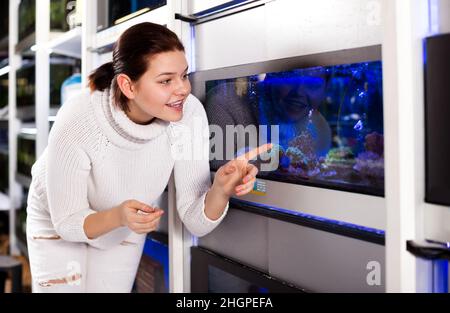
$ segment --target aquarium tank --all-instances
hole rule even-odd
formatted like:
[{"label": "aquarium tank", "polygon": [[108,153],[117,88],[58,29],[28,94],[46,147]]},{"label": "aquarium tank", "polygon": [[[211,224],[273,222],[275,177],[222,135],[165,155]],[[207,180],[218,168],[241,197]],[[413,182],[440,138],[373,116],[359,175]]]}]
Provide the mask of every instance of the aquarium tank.
[{"label": "aquarium tank", "polygon": [[0,149],[0,169],[1,167],[0,174],[0,192],[7,194],[9,189],[9,156],[8,151],[2,150],[1,146]]},{"label": "aquarium tank", "polygon": [[139,15],[163,6],[167,4],[167,0],[125,0],[121,1],[103,0],[98,0],[98,31],[111,27],[127,20],[135,15]]},{"label": "aquarium tank", "polygon": [[[71,76],[77,63],[76,59],[68,58],[64,58],[52,56],[50,59],[50,107],[56,108],[61,105],[61,87],[67,77]],[[27,60],[17,72],[17,108],[35,106],[35,62],[32,60]]]},{"label": "aquarium tank", "polygon": [[16,89],[17,107],[20,108],[32,106],[35,106],[35,80],[36,76],[35,71],[35,65],[34,61],[29,60],[23,63],[21,68],[17,70],[16,75]]},{"label": "aquarium tank", "polygon": [[8,129],[9,129],[7,120],[3,120],[5,121],[0,121],[0,192],[6,194],[8,193],[9,179],[9,152],[8,147],[9,147]]},{"label": "aquarium tank", "polygon": [[50,29],[53,31],[60,31],[64,32],[70,29],[69,25],[67,21],[67,15],[69,12],[68,4],[74,1],[70,0],[51,0],[50,7]]},{"label": "aquarium tank", "polygon": [[9,1],[1,1],[0,4],[0,41],[5,37],[7,37],[9,32]]},{"label": "aquarium tank", "polygon": [[18,28],[19,41],[23,40],[35,32],[36,14],[36,0],[21,0],[19,7],[19,30]]},{"label": "aquarium tank", "polygon": [[2,110],[4,110],[8,105],[8,96],[9,92],[8,85],[8,79],[9,75],[8,74],[4,74],[6,75],[0,76],[0,117],[1,115]]},{"label": "aquarium tank", "polygon": [[[271,171],[260,171],[259,177],[271,180],[361,193],[380,196],[384,196],[384,147],[382,85],[382,66],[380,60],[371,62],[296,69],[280,72],[262,73],[258,75],[219,80],[206,81],[205,107],[210,125],[217,125],[223,130],[229,125],[248,127],[257,126],[258,134],[265,125],[264,135],[270,141],[276,143],[271,152],[278,157],[278,169]],[[227,161],[224,154],[224,160],[211,160],[211,169],[216,170]],[[241,147],[236,145],[232,148],[237,156]],[[254,145],[249,145],[243,148],[247,150]],[[278,127],[275,134],[272,126]],[[224,139],[223,144],[231,147]]]},{"label": "aquarium tank", "polygon": [[[19,41],[24,39],[31,35],[35,32],[36,24],[36,0],[21,0],[19,7]],[[60,32],[64,32],[69,30],[69,26],[67,22],[67,15],[69,11],[67,6],[70,1],[68,0],[50,0],[50,27],[51,31]]]},{"label": "aquarium tank", "polygon": [[72,75],[77,67],[79,62],[75,59],[70,58],[60,57],[56,55],[53,55],[50,61],[51,62],[50,67],[50,106],[55,108],[61,106],[62,102],[61,95],[61,89],[65,80]]},{"label": "aquarium tank", "polygon": [[31,171],[32,167],[36,161],[36,137],[33,135],[23,134],[19,134],[17,138],[17,172],[27,177],[31,177]]}]

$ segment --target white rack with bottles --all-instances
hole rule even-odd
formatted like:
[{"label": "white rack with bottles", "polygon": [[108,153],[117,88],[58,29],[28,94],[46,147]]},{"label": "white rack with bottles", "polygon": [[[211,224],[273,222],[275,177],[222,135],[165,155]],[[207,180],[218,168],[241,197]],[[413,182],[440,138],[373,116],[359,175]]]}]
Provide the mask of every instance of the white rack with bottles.
[{"label": "white rack with bottles", "polygon": [[[98,7],[102,1],[104,6],[110,2],[103,0],[77,0],[78,18],[82,25],[65,32],[55,32],[50,30],[50,6],[53,0],[40,0],[36,8],[36,17],[35,32],[19,42],[19,5],[23,0],[10,0],[9,67],[9,144],[9,180],[10,190],[8,198],[13,200],[18,206],[26,204],[26,190],[30,182],[30,177],[25,177],[18,172],[18,136],[34,136],[36,140],[35,151],[36,159],[42,154],[48,144],[49,122],[55,121],[57,110],[51,107],[50,94],[50,73],[49,64],[53,54],[80,59],[81,65],[82,86],[87,86],[87,77],[96,68],[102,64],[111,60],[113,43],[117,40],[122,32],[133,25],[146,21],[164,25],[175,32],[183,40],[191,70],[195,66],[191,40],[191,30],[188,24],[175,20],[175,13],[187,14],[189,2],[179,0],[169,0],[162,6],[126,16],[117,25],[98,31]],[[183,227],[176,210],[174,185],[172,178],[168,190],[157,202],[168,209],[170,292],[188,292],[190,288],[189,253],[194,239]],[[36,77],[35,82],[34,109],[32,113],[35,117],[34,124],[24,124],[21,114],[25,114],[23,109],[18,109],[17,100],[17,71],[21,69],[22,60],[34,59]],[[10,204],[10,242],[12,255],[26,254],[26,242],[16,232],[16,225],[21,213],[15,211]]]},{"label": "white rack with bottles", "polygon": [[[9,191],[10,207],[10,243],[12,255],[26,254],[26,243],[24,231],[24,222],[26,215],[26,191],[29,187],[31,180],[29,173],[25,174],[18,167],[18,162],[25,161],[25,170],[29,172],[31,163],[41,155],[47,146],[50,124],[59,109],[51,101],[51,89],[50,60],[53,60],[52,53],[61,56],[81,59],[81,27],[77,27],[67,31],[63,31],[69,28],[63,19],[57,20],[56,26],[51,27],[51,8],[55,9],[59,6],[59,13],[64,16],[65,10],[65,2],[52,0],[39,0],[36,4],[31,0],[10,0],[9,45],[9,103],[8,107],[9,115]],[[25,108],[17,102],[19,79],[18,75],[26,63],[33,70],[25,74],[31,78],[34,70],[34,81],[30,84],[26,84],[29,89],[34,85],[34,95]],[[30,9],[35,7],[35,20],[31,22],[25,36],[19,42],[19,24],[20,12],[28,14]],[[29,151],[36,151],[27,155],[19,154],[20,140],[29,140]],[[21,3],[30,5],[30,8],[18,9]],[[20,207],[20,210],[13,210],[11,202],[15,202],[15,207]],[[17,234],[16,225],[22,230],[22,234]],[[54,31],[59,25],[63,25],[60,30]],[[73,6],[71,16],[76,12]],[[77,1],[77,5],[83,1]]]}]

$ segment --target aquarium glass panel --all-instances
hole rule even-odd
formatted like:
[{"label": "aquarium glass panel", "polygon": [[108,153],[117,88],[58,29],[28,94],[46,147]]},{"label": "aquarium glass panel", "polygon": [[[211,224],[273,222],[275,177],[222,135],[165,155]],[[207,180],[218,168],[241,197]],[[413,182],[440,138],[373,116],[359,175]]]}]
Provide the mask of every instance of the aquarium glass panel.
[{"label": "aquarium glass panel", "polygon": [[71,0],[51,0],[50,5],[50,27],[52,31],[59,31],[64,32],[69,30],[69,25],[67,21],[67,16],[70,11],[68,9],[72,7],[70,3],[75,1]]},{"label": "aquarium glass panel", "polygon": [[99,7],[98,14],[98,31],[108,28],[121,23],[130,18],[134,17],[133,13],[134,14],[142,14],[149,11],[163,6],[167,4],[167,0],[125,0],[121,1],[103,0],[99,0],[98,3]]},{"label": "aquarium glass panel", "polygon": [[18,26],[19,28],[18,32],[19,40],[20,41],[24,39],[35,31],[36,16],[36,0],[21,0],[19,7],[19,22]]},{"label": "aquarium glass panel", "polygon": [[208,293],[267,293],[270,291],[268,289],[260,286],[247,280],[245,280],[229,272],[227,272],[219,268],[209,265],[208,268]]},{"label": "aquarium glass panel", "polygon": [[7,151],[4,151],[0,149],[0,169],[1,167],[0,174],[0,192],[5,194],[8,193],[9,187],[9,155]]},{"label": "aquarium glass panel", "polygon": [[64,59],[57,62],[53,62],[50,66],[50,107],[57,107],[61,106],[61,87],[65,80],[73,74],[75,66],[75,60],[69,59]]},{"label": "aquarium glass panel", "polygon": [[[67,58],[57,58],[52,57],[50,60],[50,107],[59,107],[61,104],[61,86],[66,78],[72,75],[76,63],[75,59]],[[35,106],[35,70],[36,70],[34,61],[27,63],[17,71],[17,106],[20,107]]]},{"label": "aquarium glass panel", "polygon": [[[36,0],[21,0],[19,7],[19,42],[35,32],[36,24]],[[64,32],[69,30],[69,26],[67,22],[67,16],[70,11],[67,9],[70,8],[69,3],[74,1],[68,0],[50,0],[50,30],[54,32]]]},{"label": "aquarium glass panel", "polygon": [[22,68],[18,69],[16,74],[17,76],[16,81],[17,95],[17,107],[26,107],[35,105],[35,80],[36,76],[35,71],[35,66],[34,62],[28,62]]},{"label": "aquarium glass panel", "polygon": [[32,167],[36,161],[36,139],[32,136],[22,135],[18,135],[17,148],[17,172],[25,176],[31,177],[31,171]]},{"label": "aquarium glass panel", "polygon": [[1,1],[0,4],[0,41],[4,40],[8,36],[9,30],[9,1]]},{"label": "aquarium glass panel", "polygon": [[[279,159],[278,169],[268,172],[260,172],[259,176],[266,179],[384,196],[384,143],[382,87],[382,66],[380,61],[298,69],[206,82],[206,95],[205,108],[211,125],[216,125],[225,130],[226,125],[242,125],[244,129],[257,125],[258,138],[264,132],[269,140],[277,143],[271,153],[276,153]],[[244,130],[240,135],[237,131],[234,150],[238,156],[240,150],[255,146],[254,142],[247,138],[244,147],[238,145],[238,136],[247,136]],[[211,167],[215,170],[226,162],[225,154],[223,160],[211,160]],[[228,151],[230,144],[224,139],[223,143]],[[272,125],[277,127],[277,131],[273,131]]]},{"label": "aquarium glass panel", "polygon": [[3,110],[8,106],[8,99],[9,89],[8,91],[9,86],[8,79],[9,75],[8,74],[1,76],[0,77],[0,116]]}]

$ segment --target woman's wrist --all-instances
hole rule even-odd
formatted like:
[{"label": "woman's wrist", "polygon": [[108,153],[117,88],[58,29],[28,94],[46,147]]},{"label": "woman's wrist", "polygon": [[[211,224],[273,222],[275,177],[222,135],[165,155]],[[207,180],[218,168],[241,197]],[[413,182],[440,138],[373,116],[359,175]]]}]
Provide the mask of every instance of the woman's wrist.
[{"label": "woman's wrist", "polygon": [[225,200],[228,202],[230,197],[221,186],[220,186],[214,181],[211,187],[209,192],[213,193],[215,197],[215,198]]},{"label": "woman's wrist", "polygon": [[213,184],[207,194],[205,201],[205,215],[211,220],[215,221],[221,217],[228,202],[230,197],[224,193],[222,189]]},{"label": "woman's wrist", "polygon": [[83,226],[84,231],[88,239],[92,240],[97,238],[113,230],[122,226],[120,211],[118,207],[114,207],[114,208],[92,214],[86,217]]},{"label": "woman's wrist", "polygon": [[123,222],[121,208],[120,206],[115,206],[117,207],[114,207],[110,210],[111,218],[114,228],[118,228],[124,226],[125,226]]}]

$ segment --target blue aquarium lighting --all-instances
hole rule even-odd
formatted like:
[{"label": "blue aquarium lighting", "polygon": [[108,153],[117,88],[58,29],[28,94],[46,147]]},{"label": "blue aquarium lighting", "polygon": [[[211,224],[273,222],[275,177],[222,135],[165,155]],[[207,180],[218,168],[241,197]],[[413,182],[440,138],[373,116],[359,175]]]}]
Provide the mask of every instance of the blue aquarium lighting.
[{"label": "blue aquarium lighting", "polygon": [[[280,161],[277,170],[270,172],[260,172],[260,177],[265,179],[363,193],[378,196],[384,196],[384,141],[383,116],[382,61],[372,61],[359,63],[303,68],[286,71],[264,73],[243,77],[205,81],[206,96],[205,107],[210,125],[216,125],[225,130],[228,125],[237,126],[265,126],[267,130],[267,141],[276,142],[275,149]],[[212,160],[211,168],[216,171],[225,161]],[[229,151],[234,148],[238,151],[245,150],[245,147],[225,147],[224,151]],[[272,126],[278,127],[278,138],[273,138]]]}]

